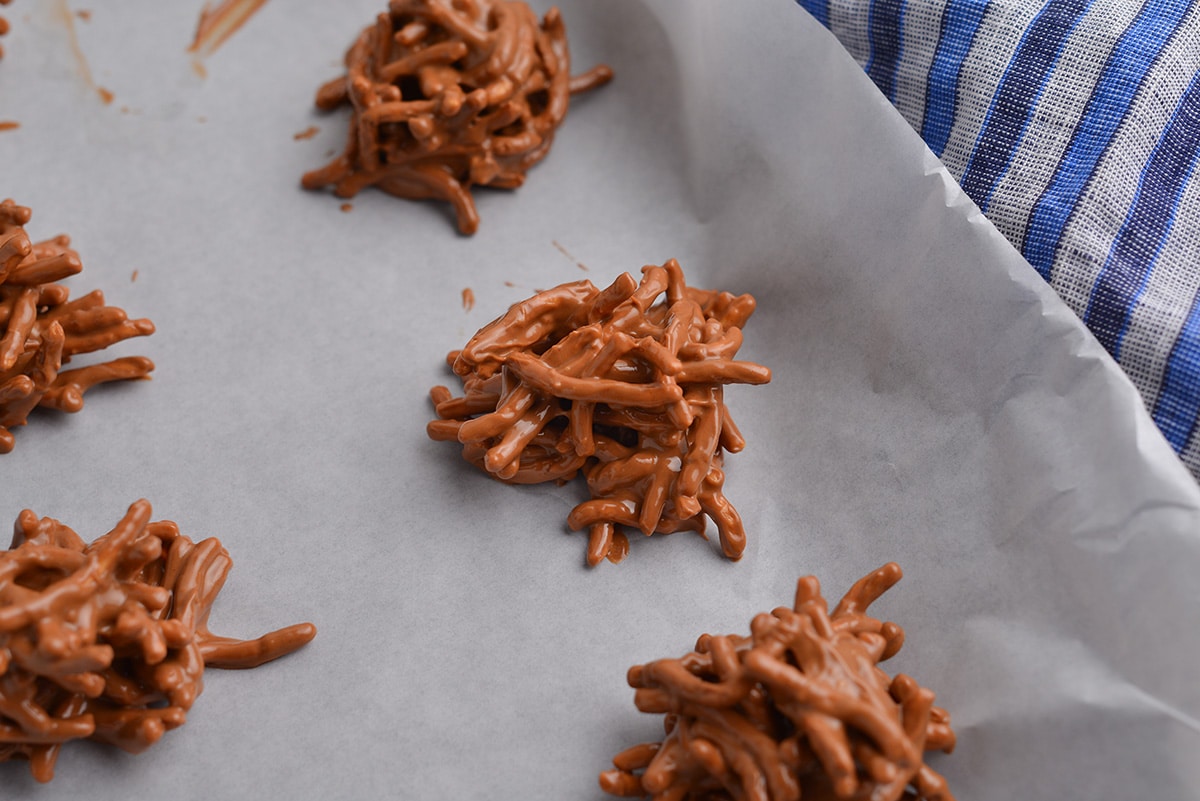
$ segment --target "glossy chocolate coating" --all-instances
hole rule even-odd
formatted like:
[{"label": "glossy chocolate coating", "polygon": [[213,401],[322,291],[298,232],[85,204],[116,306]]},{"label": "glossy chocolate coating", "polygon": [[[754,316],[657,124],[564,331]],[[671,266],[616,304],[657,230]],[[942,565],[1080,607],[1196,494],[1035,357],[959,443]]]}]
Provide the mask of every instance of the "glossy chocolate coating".
[{"label": "glossy chocolate coating", "polygon": [[140,499],[113,530],[88,546],[68,526],[25,510],[18,518],[10,550],[0,552],[0,761],[18,757],[29,759],[34,777],[43,782],[51,780],[62,744],[87,737],[137,754],[155,743],[165,732],[180,726],[203,688],[202,675],[205,667],[252,668],[294,651],[315,637],[315,626],[301,623],[246,642],[209,633],[207,617],[233,563],[224,548],[213,537],[193,544],[171,521],[150,522],[151,504]]},{"label": "glossy chocolate coating", "polygon": [[332,185],[336,196],[348,198],[369,185],[403,198],[444,200],[453,204],[460,232],[471,235],[478,227],[478,216],[469,190],[473,184],[514,190],[524,182],[526,171],[548,154],[555,131],[567,113],[570,95],[604,84],[613,76],[608,67],[600,66],[574,79],[569,76],[570,60],[564,24],[558,9],[551,9],[541,23],[526,3],[507,0],[393,0],[374,25],[367,27],[345,55],[346,74],[322,86],[315,103],[325,111],[350,102],[353,111],[346,151],[327,166],[303,175],[302,185],[310,190]]},{"label": "glossy chocolate coating", "polygon": [[867,607],[901,578],[900,567],[892,562],[857,582],[831,613],[814,576],[800,579],[794,606],[755,616],[749,636],[701,636],[694,651],[681,659],[665,659],[633,667],[628,675],[639,711],[666,715],[665,741],[635,746],[614,757],[614,768],[600,775],[601,788],[616,796],[666,798],[681,801],[831,801],[836,798],[868,801],[954,801],[944,778],[924,764],[925,750],[953,751],[955,739],[946,711],[933,705],[934,694],[903,674],[891,679],[876,665],[899,651],[905,638],[899,625],[882,622],[866,614]]},{"label": "glossy chocolate coating", "polygon": [[573,529],[589,529],[588,564],[596,565],[609,555],[620,556],[628,544],[616,536],[618,525],[637,528],[647,535],[685,530],[704,532],[706,516],[717,522],[724,555],[739,559],[746,544],[741,519],[723,494],[723,451],[739,452],[745,444],[724,403],[723,386],[730,383],[763,384],[771,379],[767,367],[733,359],[742,342],[741,328],[756,307],[752,297],[688,288],[679,264],[674,259],[661,266],[646,266],[640,283],[626,272],[602,292],[585,279],[537,293],[476,333],[463,350],[449,355],[453,370],[463,380],[464,397],[454,397],[446,387],[435,387],[431,394],[439,419],[428,425],[429,437],[463,443],[463,456],[497,479],[512,483],[564,482],[583,472],[592,497],[572,510],[567,522]]},{"label": "glossy chocolate coating", "polygon": [[145,357],[127,357],[77,369],[60,370],[73,356],[97,351],[127,338],[152,334],[155,326],[147,319],[129,320],[122,309],[105,306],[102,292],[97,291],[68,302],[69,289],[55,282],[79,272],[83,268],[66,235],[32,245],[23,227],[30,219],[30,210],[7,200],[0,204],[0,399],[0,453],[9,453],[15,444],[10,428],[25,424],[29,411],[38,406],[72,412],[82,410],[84,392],[98,383],[147,377],[154,364]]}]

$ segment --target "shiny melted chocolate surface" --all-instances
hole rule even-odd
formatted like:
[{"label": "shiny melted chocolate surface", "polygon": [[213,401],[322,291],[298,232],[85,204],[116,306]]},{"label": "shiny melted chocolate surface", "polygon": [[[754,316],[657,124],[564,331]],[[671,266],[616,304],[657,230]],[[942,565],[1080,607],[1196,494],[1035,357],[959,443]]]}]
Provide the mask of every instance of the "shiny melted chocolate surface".
[{"label": "shiny melted chocolate surface", "polygon": [[352,113],[348,141],[343,153],[326,166],[303,175],[302,185],[312,190],[332,185],[336,196],[348,199],[370,185],[402,198],[444,200],[452,204],[461,234],[474,234],[480,221],[469,188],[474,185],[513,190],[523,184],[527,170],[545,157],[566,114],[571,95],[608,83],[613,72],[602,65],[572,79],[565,27],[559,11],[552,8],[540,22],[526,3],[502,0],[393,0],[374,25],[367,27],[345,55],[346,74],[326,84],[317,93],[316,106],[327,111],[349,103]]},{"label": "shiny melted chocolate surface", "polygon": [[954,801],[945,779],[923,763],[926,750],[952,751],[956,742],[947,712],[933,704],[935,694],[904,674],[890,678],[877,665],[898,653],[904,641],[903,631],[896,623],[882,622],[866,613],[868,606],[902,578],[899,566],[891,562],[857,582],[830,613],[815,576],[800,579],[794,605],[758,615],[751,621],[751,635],[701,636],[694,651],[679,659],[663,659],[633,667],[627,674],[639,711],[665,715],[665,740],[631,747],[614,757],[614,768],[601,774],[600,787],[614,796],[666,798],[688,801],[748,800],[769,801],[834,801],[838,799],[870,799],[874,801]]},{"label": "shiny melted chocolate surface", "polygon": [[233,564],[227,552],[214,537],[194,543],[171,521],[151,522],[151,504],[139,499],[112,531],[88,545],[63,523],[25,511],[19,516],[10,550],[0,552],[0,760],[28,758],[35,779],[50,782],[63,744],[75,739],[90,739],[137,753],[149,748],[168,731],[180,726],[202,690],[205,667],[252,668],[289,653],[309,642],[317,632],[311,624],[298,624],[246,641],[214,635],[208,629],[208,614]]},{"label": "shiny melted chocolate surface", "polygon": [[32,244],[24,229],[31,216],[30,210],[7,200],[0,204],[0,453],[10,453],[15,443],[11,428],[25,424],[29,412],[37,406],[75,413],[84,407],[84,393],[93,386],[105,382],[145,378],[155,367],[146,357],[126,357],[71,370],[60,369],[74,356],[98,351],[124,339],[152,334],[155,326],[147,319],[130,320],[120,308],[104,306],[104,295],[98,290],[71,301],[68,288],[56,282],[82,271],[82,265],[67,236]]},{"label": "shiny melted chocolate surface", "polygon": [[537,293],[476,333],[463,349],[447,357],[462,382],[465,394],[457,398],[444,386],[430,392],[439,418],[427,426],[431,439],[461,442],[465,458],[499,480],[512,483],[566,482],[582,472],[592,497],[571,510],[569,527],[589,530],[587,562],[594,567],[607,557],[619,562],[629,546],[617,526],[636,528],[647,536],[689,530],[704,534],[707,517],[717,524],[723,554],[738,560],[746,543],[741,517],[724,495],[723,453],[740,451],[746,445],[724,402],[724,386],[731,383],[762,384],[770,381],[770,369],[734,358],[743,341],[741,329],[756,308],[752,296],[689,288],[676,260],[645,268],[640,283],[626,272],[603,291],[586,279]]}]

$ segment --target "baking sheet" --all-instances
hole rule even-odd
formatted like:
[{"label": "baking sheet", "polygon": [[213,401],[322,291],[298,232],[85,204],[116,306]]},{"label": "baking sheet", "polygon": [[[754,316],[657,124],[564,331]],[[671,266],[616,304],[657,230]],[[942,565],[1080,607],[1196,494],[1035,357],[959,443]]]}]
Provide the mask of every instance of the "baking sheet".
[{"label": "baking sheet", "polygon": [[[34,209],[33,237],[70,232],[85,265],[72,294],[104,288],[109,302],[156,321],[156,335],[112,349],[113,355],[148,354],[159,364],[153,381],[94,390],[80,415],[36,414],[0,465],[0,520],[29,507],[94,539],[141,496],[193,538],[219,536],[236,563],[211,619],[214,631],[239,637],[310,619],[320,634],[304,651],[251,672],[212,671],[187,723],[140,757],[85,743],[65,748],[52,786],[38,787],[22,762],[0,765],[4,798],[601,799],[595,777],[621,748],[660,737],[661,721],[634,710],[627,666],[688,651],[700,632],[746,632],[752,614],[790,601],[798,575],[816,574],[834,599],[861,575],[894,558],[907,575],[874,609],[907,629],[907,646],[889,665],[936,690],[960,737],[955,755],[930,759],[961,799],[1200,797],[1200,683],[1196,683],[1200,496],[1113,363],[970,202],[831,36],[791,2],[562,2],[577,72],[603,59],[617,71],[614,84],[576,100],[552,152],[518,192],[476,192],[482,224],[475,238],[457,236],[447,207],[362,193],[345,214],[333,196],[299,190],[299,175],[342,147],[346,116],[311,111],[315,87],[337,73],[343,49],[383,6],[378,0],[270,2],[197,70],[186,52],[202,3],[136,0],[92,6],[28,0],[5,9],[14,25],[0,69],[0,117],[22,125],[0,135],[5,194]],[[532,290],[587,277],[596,283],[677,256],[693,283],[758,296],[742,355],[774,368],[770,386],[729,390],[730,406],[750,445],[728,460],[727,493],[745,519],[750,545],[736,565],[695,535],[635,539],[624,564],[584,567],[585,538],[564,524],[583,487],[506,487],[472,471],[450,445],[427,440],[428,387],[450,381],[443,354]],[[79,56],[115,100],[106,106],[83,78]]]}]

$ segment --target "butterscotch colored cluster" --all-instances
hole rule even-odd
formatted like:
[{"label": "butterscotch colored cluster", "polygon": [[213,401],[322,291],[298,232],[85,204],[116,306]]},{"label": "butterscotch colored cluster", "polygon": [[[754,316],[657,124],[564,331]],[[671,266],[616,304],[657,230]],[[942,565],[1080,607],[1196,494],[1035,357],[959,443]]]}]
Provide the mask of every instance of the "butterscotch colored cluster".
[{"label": "butterscotch colored cluster", "polygon": [[98,383],[146,377],[153,369],[153,363],[145,357],[126,357],[77,369],[61,370],[73,356],[97,351],[124,339],[153,333],[155,327],[148,319],[130,320],[122,309],[105,306],[103,294],[99,290],[70,301],[68,288],[56,282],[81,271],[81,264],[66,235],[32,245],[24,229],[31,216],[30,210],[6,199],[0,206],[0,402],[0,453],[9,453],[14,446],[13,427],[25,424],[29,411],[38,406],[74,413],[84,406],[84,392]]},{"label": "butterscotch colored cluster", "polygon": [[63,743],[84,737],[137,753],[156,743],[166,731],[179,727],[201,691],[204,667],[251,668],[295,650],[311,640],[316,630],[311,624],[295,625],[247,642],[210,634],[207,617],[233,563],[216,538],[193,543],[170,521],[150,522],[151,506],[144,500],[134,503],[114,529],[88,546],[68,526],[25,510],[18,519],[11,549],[0,553],[0,760],[26,757],[37,780],[50,781]]},{"label": "butterscotch colored cluster", "polygon": [[464,457],[501,481],[522,484],[568,480],[583,472],[592,498],[576,506],[567,519],[572,529],[589,529],[588,564],[595,565],[623,544],[617,526],[636,528],[646,535],[691,530],[704,533],[706,516],[717,522],[723,554],[737,560],[746,546],[741,518],[723,494],[723,452],[739,452],[745,444],[723,400],[726,383],[764,384],[770,380],[770,371],[761,365],[733,359],[742,343],[742,328],[756,306],[753,297],[687,287],[680,264],[671,259],[665,265],[645,267],[640,283],[626,272],[604,291],[584,280],[540,292],[476,333],[464,349],[447,357],[462,382],[465,395],[456,397],[444,386],[430,392],[439,418],[427,426],[432,439],[461,442]]},{"label": "butterscotch colored cluster", "polygon": [[631,668],[628,675],[639,711],[666,715],[666,740],[634,747],[614,757],[614,769],[600,774],[600,786],[611,795],[680,801],[831,801],[835,799],[870,801],[954,801],[944,778],[923,763],[926,750],[951,751],[956,743],[947,712],[934,705],[934,694],[903,674],[891,679],[876,665],[899,652],[905,636],[898,625],[868,616],[867,607],[902,577],[900,567],[892,562],[857,582],[831,613],[815,577],[800,579],[794,606],[755,616],[749,636],[701,636],[694,651],[681,659],[664,659]]},{"label": "butterscotch colored cluster", "polygon": [[346,54],[346,75],[327,83],[317,92],[316,105],[325,111],[349,102],[353,110],[346,150],[326,167],[303,175],[302,186],[312,189],[333,185],[335,195],[348,199],[369,185],[403,198],[444,200],[452,203],[461,233],[475,233],[479,220],[470,191],[472,184],[512,190],[524,183],[526,171],[548,154],[555,132],[567,113],[570,95],[610,81],[612,72],[602,65],[572,79],[565,28],[559,11],[552,8],[541,22],[526,3],[506,0],[393,0],[373,25],[366,28]]}]

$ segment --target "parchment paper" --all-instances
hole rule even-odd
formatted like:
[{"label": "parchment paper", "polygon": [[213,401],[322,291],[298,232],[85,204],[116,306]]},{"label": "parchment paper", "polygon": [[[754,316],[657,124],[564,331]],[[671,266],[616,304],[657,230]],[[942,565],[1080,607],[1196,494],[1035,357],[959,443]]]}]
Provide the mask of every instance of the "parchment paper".
[{"label": "parchment paper", "polygon": [[[1200,798],[1199,494],[1111,360],[963,194],[832,37],[791,2],[562,2],[577,71],[606,60],[617,81],[576,101],[549,157],[518,192],[477,192],[482,228],[470,240],[456,235],[447,207],[363,193],[344,214],[333,196],[299,190],[299,176],[342,146],[347,118],[311,111],[315,87],[337,74],[344,47],[385,5],[379,0],[270,2],[208,60],[201,79],[187,55],[201,1],[98,3],[73,27],[95,81],[116,95],[108,106],[82,80],[58,0],[23,0],[5,10],[14,24],[0,68],[0,117],[22,125],[0,136],[4,194],[34,208],[34,238],[69,232],[85,264],[72,293],[104,288],[109,302],[156,321],[158,334],[113,348],[112,356],[145,353],[159,364],[153,381],[94,390],[80,415],[36,414],[0,463],[0,520],[27,508],[65,521],[89,540],[107,531],[139,496],[194,539],[219,536],[236,564],[212,617],[213,631],[240,637],[309,619],[320,635],[302,652],[251,672],[212,671],[187,723],[140,757],[85,743],[64,748],[53,785],[39,788],[22,762],[0,765],[3,798],[601,799],[595,778],[619,749],[661,736],[661,720],[636,712],[624,673],[631,664],[686,653],[701,632],[746,632],[753,614],[790,601],[799,575],[816,574],[834,600],[859,576],[894,558],[907,577],[874,608],[907,629],[907,645],[889,666],[934,689],[954,718],[959,751],[930,759],[962,800]],[[727,493],[745,519],[750,546],[736,565],[694,534],[636,539],[624,564],[584,567],[585,538],[564,526],[582,486],[512,488],[489,480],[425,434],[429,386],[450,382],[443,355],[532,290],[587,277],[596,283],[677,256],[694,284],[758,296],[742,355],[773,367],[773,384],[728,392],[749,447],[728,460]]]}]

